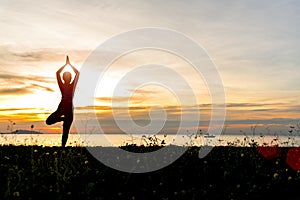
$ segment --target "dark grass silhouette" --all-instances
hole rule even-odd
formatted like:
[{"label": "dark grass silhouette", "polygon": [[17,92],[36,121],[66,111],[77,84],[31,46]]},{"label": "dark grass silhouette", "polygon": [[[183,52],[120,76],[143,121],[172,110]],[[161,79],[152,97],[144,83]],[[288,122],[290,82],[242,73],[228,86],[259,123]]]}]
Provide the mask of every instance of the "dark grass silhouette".
[{"label": "dark grass silhouette", "polygon": [[[70,128],[73,121],[73,96],[74,92],[79,76],[79,72],[74,66],[70,64],[69,58],[67,55],[66,59],[66,63],[56,72],[56,76],[57,80],[62,96],[61,102],[60,103],[56,111],[49,116],[46,121],[46,125],[51,125],[55,123],[63,121],[62,147],[65,147],[67,141]],[[62,78],[61,77],[61,73],[63,70],[67,65],[71,66],[75,74],[75,76],[72,82],[71,83],[72,77],[72,76],[70,72],[64,72]]]},{"label": "dark grass silhouette", "polygon": [[[284,160],[289,148],[282,148],[282,156],[272,160],[267,160],[258,152],[256,147],[215,147],[208,156],[202,159],[198,158],[199,147],[190,147],[186,153],[171,165],[158,171],[142,174],[131,174],[117,171],[106,166],[99,162],[90,155],[84,147],[67,147],[63,148],[57,147],[25,146],[0,146],[0,199],[7,199],[133,199],[296,199],[300,197],[299,191],[300,185],[300,172],[292,170]],[[130,145],[121,148],[136,152],[148,152],[148,148]],[[151,150],[156,149],[152,145]]]}]

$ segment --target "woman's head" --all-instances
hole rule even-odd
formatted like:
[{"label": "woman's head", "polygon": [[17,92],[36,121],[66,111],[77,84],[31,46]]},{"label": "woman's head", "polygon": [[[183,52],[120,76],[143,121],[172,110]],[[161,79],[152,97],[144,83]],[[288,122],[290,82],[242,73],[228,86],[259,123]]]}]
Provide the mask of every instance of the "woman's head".
[{"label": "woman's head", "polygon": [[70,72],[64,72],[63,75],[63,79],[65,83],[69,84],[71,82],[72,76]]}]

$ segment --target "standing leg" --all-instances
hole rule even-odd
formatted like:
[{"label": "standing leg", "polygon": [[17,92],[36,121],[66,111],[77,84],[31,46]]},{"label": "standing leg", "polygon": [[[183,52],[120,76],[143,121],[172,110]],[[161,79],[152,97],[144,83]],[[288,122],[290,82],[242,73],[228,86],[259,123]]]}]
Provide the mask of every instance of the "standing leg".
[{"label": "standing leg", "polygon": [[63,128],[62,143],[62,147],[66,147],[65,146],[67,142],[69,131],[73,120],[73,116],[68,116],[67,118],[66,116],[63,124]]}]

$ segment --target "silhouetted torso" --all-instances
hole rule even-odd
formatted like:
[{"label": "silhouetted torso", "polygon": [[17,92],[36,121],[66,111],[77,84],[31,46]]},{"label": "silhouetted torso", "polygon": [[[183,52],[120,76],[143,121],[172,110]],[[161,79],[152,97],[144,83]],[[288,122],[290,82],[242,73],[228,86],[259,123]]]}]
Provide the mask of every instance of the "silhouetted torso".
[{"label": "silhouetted torso", "polygon": [[71,84],[64,84],[62,88],[61,87],[62,100],[65,101],[72,101],[73,97],[74,89],[74,85],[73,83]]}]

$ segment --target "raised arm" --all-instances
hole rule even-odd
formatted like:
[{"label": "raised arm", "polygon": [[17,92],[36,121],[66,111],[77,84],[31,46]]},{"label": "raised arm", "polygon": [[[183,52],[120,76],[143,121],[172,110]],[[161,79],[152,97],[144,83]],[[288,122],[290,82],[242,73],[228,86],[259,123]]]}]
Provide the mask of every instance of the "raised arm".
[{"label": "raised arm", "polygon": [[79,77],[79,72],[69,61],[68,55],[67,57],[67,64],[69,64],[73,70],[75,74],[74,80],[73,80],[72,84],[74,84],[74,88],[75,88]]},{"label": "raised arm", "polygon": [[62,71],[65,67],[67,64],[67,63],[61,67],[56,73],[56,76],[58,84],[60,89],[62,89],[63,83],[61,77],[61,75],[60,75]]}]

